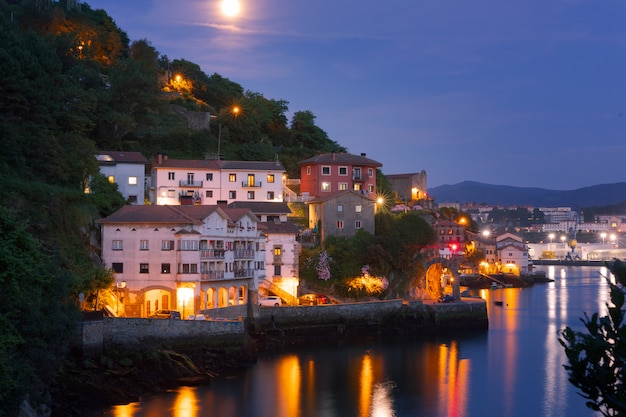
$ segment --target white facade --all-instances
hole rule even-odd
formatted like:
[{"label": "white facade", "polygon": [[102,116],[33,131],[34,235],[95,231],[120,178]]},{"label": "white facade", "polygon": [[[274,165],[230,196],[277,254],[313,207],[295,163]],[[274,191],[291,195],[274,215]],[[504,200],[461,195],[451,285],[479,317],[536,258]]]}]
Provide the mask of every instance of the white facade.
[{"label": "white facade", "polygon": [[108,178],[110,182],[115,182],[118,186],[118,190],[129,203],[135,205],[143,205],[145,198],[145,171],[148,161],[141,153],[137,152],[100,151],[96,156],[99,164],[100,173]]},{"label": "white facade", "polygon": [[212,205],[222,202],[230,203],[236,201],[263,202],[283,202],[284,178],[285,171],[280,162],[245,161],[199,160],[174,160],[160,154],[157,159],[151,161],[152,165],[150,193],[150,199],[153,204],[160,205]]},{"label": "white facade", "polygon": [[243,314],[250,297],[254,298],[251,302],[256,303],[258,281],[265,279],[265,240],[258,228],[256,216],[250,210],[211,206],[125,206],[100,222],[102,235],[102,257],[106,267],[111,268],[116,274],[117,287],[123,291],[122,303],[124,314],[128,317],[148,317],[158,309],[173,309],[181,311],[183,318],[202,311],[239,305]]},{"label": "white facade", "polygon": [[276,221],[261,224],[266,236],[266,278],[258,284],[262,288],[279,296],[289,304],[293,305],[297,305],[298,290],[299,284],[299,257],[301,249],[300,243],[297,241],[298,231],[297,226],[291,222],[283,222]]}]

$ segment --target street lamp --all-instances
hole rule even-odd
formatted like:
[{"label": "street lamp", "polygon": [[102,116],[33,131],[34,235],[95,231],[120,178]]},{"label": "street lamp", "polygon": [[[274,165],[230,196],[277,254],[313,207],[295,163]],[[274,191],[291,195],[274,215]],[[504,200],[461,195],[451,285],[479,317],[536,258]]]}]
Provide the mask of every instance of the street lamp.
[{"label": "street lamp", "polygon": [[565,246],[566,236],[562,235],[560,238],[563,243],[564,248]]},{"label": "street lamp", "polygon": [[120,298],[122,298],[122,302],[124,297],[120,297],[120,292],[123,291],[126,286],[126,282],[124,281],[117,281],[115,285],[116,289],[116,316],[119,316],[119,306]]},{"label": "street lamp", "polygon": [[612,245],[615,245],[616,240],[616,236],[615,234],[611,234],[610,237],[609,236]]},{"label": "street lamp", "polygon": [[602,232],[600,236],[601,236],[602,240],[602,244],[604,245],[605,244],[605,240],[607,236],[608,235],[604,232]]}]

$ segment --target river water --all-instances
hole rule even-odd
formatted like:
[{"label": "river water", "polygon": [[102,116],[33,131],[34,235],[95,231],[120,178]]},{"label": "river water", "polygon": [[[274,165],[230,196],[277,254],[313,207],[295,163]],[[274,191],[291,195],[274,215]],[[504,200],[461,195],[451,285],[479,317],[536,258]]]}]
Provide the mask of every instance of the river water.
[{"label": "river water", "polygon": [[564,367],[565,355],[558,341],[558,331],[567,326],[583,331],[581,320],[584,312],[605,314],[609,288],[601,274],[608,275],[607,269],[596,267],[537,267],[545,271],[555,282],[522,289],[475,290],[473,294],[487,300],[490,330],[471,334],[430,337],[407,342],[377,341],[354,344],[312,346],[283,351],[260,358],[256,364],[245,370],[215,379],[209,386],[183,387],[126,405],[111,407],[99,415],[119,417],[372,417],[442,417],[446,416],[469,417],[585,417],[594,415],[568,381]]}]

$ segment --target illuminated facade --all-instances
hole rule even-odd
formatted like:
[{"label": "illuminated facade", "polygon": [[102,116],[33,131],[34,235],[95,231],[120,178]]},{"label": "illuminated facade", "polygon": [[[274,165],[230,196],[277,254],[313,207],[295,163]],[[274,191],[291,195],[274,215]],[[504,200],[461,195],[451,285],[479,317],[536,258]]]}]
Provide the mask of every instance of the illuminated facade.
[{"label": "illuminated facade", "polygon": [[129,203],[135,205],[143,205],[145,197],[145,171],[148,160],[141,153],[137,152],[100,151],[95,155],[99,165],[100,173],[106,177],[109,181],[118,185],[118,190]]},{"label": "illuminated facade", "polygon": [[239,314],[245,314],[245,307],[250,297],[256,298],[259,280],[265,280],[265,239],[258,227],[258,218],[248,209],[214,206],[125,206],[110,216],[99,221],[102,237],[102,258],[105,266],[115,271],[117,287],[123,294],[122,306],[126,317],[148,317],[155,311],[161,309],[173,309],[181,311],[183,317],[206,310],[225,308],[239,308]]}]

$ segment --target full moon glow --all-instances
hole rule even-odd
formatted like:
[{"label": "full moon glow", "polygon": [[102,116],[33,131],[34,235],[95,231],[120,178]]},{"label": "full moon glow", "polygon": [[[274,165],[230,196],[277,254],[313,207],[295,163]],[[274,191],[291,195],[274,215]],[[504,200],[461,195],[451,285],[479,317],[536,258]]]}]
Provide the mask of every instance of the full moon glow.
[{"label": "full moon glow", "polygon": [[223,0],[221,4],[221,8],[224,15],[229,16],[234,16],[238,14],[240,8],[240,4],[238,0]]}]

